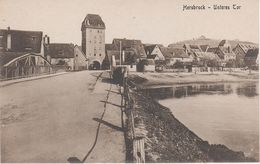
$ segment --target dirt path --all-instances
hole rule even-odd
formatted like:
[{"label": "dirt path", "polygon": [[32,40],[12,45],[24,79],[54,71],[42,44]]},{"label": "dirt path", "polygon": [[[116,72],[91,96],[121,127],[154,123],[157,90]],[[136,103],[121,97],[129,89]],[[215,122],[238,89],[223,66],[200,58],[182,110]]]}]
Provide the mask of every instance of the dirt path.
[{"label": "dirt path", "polygon": [[[1,162],[56,162],[81,161],[87,156],[85,162],[125,162],[125,149],[123,133],[121,127],[121,107],[120,109],[121,96],[118,92],[117,86],[111,85],[105,77],[105,73],[97,79],[101,72],[83,71],[49,78],[19,83],[0,88],[1,116]],[[92,147],[96,138],[97,138],[96,144],[88,156],[87,155]],[[98,138],[96,137],[98,125],[100,126]],[[102,120],[100,120],[105,108],[106,111]],[[111,90],[107,98],[109,89]]]}]

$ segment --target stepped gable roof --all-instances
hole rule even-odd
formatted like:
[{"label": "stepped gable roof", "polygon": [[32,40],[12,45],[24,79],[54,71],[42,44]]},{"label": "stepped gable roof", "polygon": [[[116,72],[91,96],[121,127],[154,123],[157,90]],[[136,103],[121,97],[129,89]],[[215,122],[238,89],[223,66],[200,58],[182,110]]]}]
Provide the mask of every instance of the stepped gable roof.
[{"label": "stepped gable roof", "polygon": [[70,43],[52,43],[48,45],[47,54],[48,55],[52,58],[74,58],[74,45]]},{"label": "stepped gable roof", "polygon": [[103,29],[107,28],[105,26],[105,24],[100,16],[96,14],[87,14],[87,15],[84,19],[82,23],[81,30],[83,30],[85,28],[92,28]]}]

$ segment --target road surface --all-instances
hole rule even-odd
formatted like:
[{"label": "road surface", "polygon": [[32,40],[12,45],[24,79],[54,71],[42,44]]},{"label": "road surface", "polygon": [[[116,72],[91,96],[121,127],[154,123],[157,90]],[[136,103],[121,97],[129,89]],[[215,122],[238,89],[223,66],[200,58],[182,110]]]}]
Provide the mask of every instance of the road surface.
[{"label": "road surface", "polygon": [[[121,95],[117,93],[120,91],[117,86],[111,84],[109,80],[104,77],[108,75],[104,73],[99,77],[102,72],[86,71],[82,71],[36,80],[23,82],[14,84],[0,88],[1,116],[1,162],[39,162],[44,163],[81,161],[85,158],[85,162],[125,162],[125,146],[123,134],[121,126]],[[97,129],[100,122],[101,122],[96,144],[90,152],[97,135]],[[105,109],[103,120],[100,119]]]}]

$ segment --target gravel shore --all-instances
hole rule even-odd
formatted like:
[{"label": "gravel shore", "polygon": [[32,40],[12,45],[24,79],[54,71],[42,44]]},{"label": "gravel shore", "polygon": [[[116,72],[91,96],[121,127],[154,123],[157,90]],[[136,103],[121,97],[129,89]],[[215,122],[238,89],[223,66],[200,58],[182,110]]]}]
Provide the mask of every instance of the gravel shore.
[{"label": "gravel shore", "polygon": [[[147,131],[146,150],[146,162],[254,162],[257,160],[245,156],[243,152],[237,152],[230,149],[224,145],[218,144],[210,144],[202,139],[190,130],[176,118],[169,109],[161,105],[156,101],[149,97],[144,96],[136,90],[132,92],[131,97],[134,101],[134,109],[136,117],[140,118],[144,124]],[[129,76],[130,81],[134,83],[133,87],[141,88],[150,87],[154,85],[169,85],[186,83],[197,82],[208,82],[229,81],[229,82],[241,80],[258,81],[258,74],[216,74],[206,76],[205,74],[198,74],[194,75],[188,74],[170,74],[148,73],[143,74],[141,73],[136,73]]]},{"label": "gravel shore", "polygon": [[144,124],[147,131],[146,150],[146,162],[254,162],[255,159],[245,157],[243,152],[237,152],[233,151],[224,145],[213,145],[203,140],[198,136],[191,131],[183,124],[176,118],[173,115],[169,109],[161,105],[149,97],[145,97],[137,92],[132,93],[132,97],[135,103],[135,113],[136,117],[140,118]]}]

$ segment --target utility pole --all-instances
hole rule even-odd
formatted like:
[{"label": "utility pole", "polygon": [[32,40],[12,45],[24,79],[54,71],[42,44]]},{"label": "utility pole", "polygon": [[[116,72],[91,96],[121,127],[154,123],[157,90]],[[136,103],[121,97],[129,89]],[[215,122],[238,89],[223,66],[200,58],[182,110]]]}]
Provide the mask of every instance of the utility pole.
[{"label": "utility pole", "polygon": [[120,59],[120,66],[121,64],[121,40],[120,43],[120,55],[119,53]]}]

